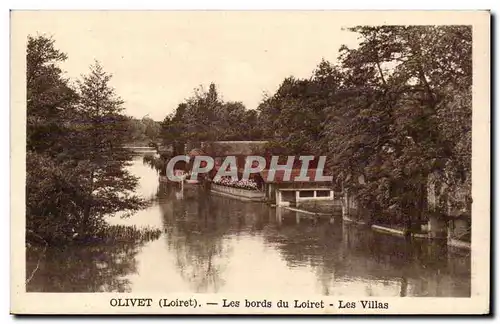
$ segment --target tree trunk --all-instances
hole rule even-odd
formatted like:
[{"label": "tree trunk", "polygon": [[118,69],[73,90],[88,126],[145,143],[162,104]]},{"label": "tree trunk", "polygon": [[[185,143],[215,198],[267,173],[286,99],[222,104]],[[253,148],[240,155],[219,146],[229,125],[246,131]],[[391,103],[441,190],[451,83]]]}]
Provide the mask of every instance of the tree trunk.
[{"label": "tree trunk", "polygon": [[82,226],[82,234],[84,234],[87,232],[90,218],[90,215],[92,207],[92,198],[94,179],[94,170],[91,170],[89,182],[89,191],[87,195],[83,213]]},{"label": "tree trunk", "polygon": [[87,201],[84,208],[83,218],[82,225],[82,231],[84,234],[87,230],[90,217],[90,212],[91,208],[90,203],[91,202]]},{"label": "tree trunk", "polygon": [[413,224],[411,215],[407,213],[406,212],[405,227],[404,233],[406,240],[411,239],[412,233]]},{"label": "tree trunk", "polygon": [[427,183],[428,175],[424,174],[421,180],[419,191],[418,212],[418,216],[417,214],[419,224],[423,223],[422,222],[425,218],[426,213],[428,209],[427,204]]},{"label": "tree trunk", "polygon": [[377,60],[376,65],[376,66],[380,74],[381,79],[384,86],[385,87],[387,87],[387,84],[383,74],[383,72],[381,68],[380,64]]},{"label": "tree trunk", "polygon": [[407,195],[404,191],[403,194],[403,198],[401,204],[401,210],[403,214],[404,222],[404,234],[406,239],[411,239],[413,227],[412,212],[411,208],[408,208],[409,206]]}]

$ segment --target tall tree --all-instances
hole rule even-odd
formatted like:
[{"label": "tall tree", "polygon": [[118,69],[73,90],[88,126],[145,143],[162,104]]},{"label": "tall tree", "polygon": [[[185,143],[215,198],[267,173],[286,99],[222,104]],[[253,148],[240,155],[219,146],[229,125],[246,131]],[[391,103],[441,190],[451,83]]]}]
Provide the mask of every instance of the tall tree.
[{"label": "tall tree", "polygon": [[64,77],[59,65],[67,59],[66,54],[54,48],[54,39],[44,36],[28,36],[26,61],[27,65],[26,75],[27,79],[27,150],[56,154],[63,150],[64,144],[61,140],[65,137],[65,125],[62,121],[66,116],[71,115],[77,98],[75,91],[70,87],[68,79]]},{"label": "tall tree", "polygon": [[178,137],[182,138],[184,143],[189,142],[194,145],[202,141],[233,140],[246,140],[259,139],[261,134],[256,111],[247,110],[241,102],[224,102],[218,93],[216,86],[212,82],[207,92],[202,88],[195,89],[195,94],[177,108],[176,112],[165,119],[163,123],[163,137],[172,141],[172,137]]},{"label": "tall tree", "polygon": [[159,123],[148,117],[143,117],[141,121],[145,126],[145,128],[144,133],[149,141],[155,143],[158,139],[160,132],[160,127],[161,129],[160,123]]},{"label": "tall tree", "polygon": [[[426,205],[426,188],[430,173],[436,172],[443,175],[449,174],[449,164],[458,157],[453,153],[456,139],[450,138],[451,128],[458,127],[467,139],[470,128],[470,103],[467,99],[471,77],[469,65],[471,44],[468,27],[395,26],[369,27],[361,26],[350,29],[361,36],[360,46],[356,49],[341,48],[341,63],[345,73],[346,90],[352,89],[358,95],[345,97],[337,104],[337,111],[332,111],[328,130],[331,154],[335,156],[338,169],[350,170],[351,174],[344,173],[343,180],[356,182],[358,177],[349,176],[353,173],[362,174],[366,182],[357,190],[367,205],[385,210],[393,210],[403,219],[407,226],[412,227],[412,220],[421,218]],[[450,94],[463,91],[463,97],[452,104]],[[458,59],[454,53],[460,53],[464,55]],[[449,118],[459,113],[460,118]],[[360,185],[352,182],[351,186]]]},{"label": "tall tree", "polygon": [[264,99],[258,108],[260,112],[259,119],[263,127],[265,136],[281,143],[290,154],[318,154],[324,151],[323,135],[326,110],[333,102],[334,95],[340,85],[341,79],[340,70],[327,61],[322,60],[314,72],[312,77],[308,79],[297,79],[290,77],[284,80],[274,95]]},{"label": "tall tree", "polygon": [[130,174],[126,168],[130,160],[130,153],[123,146],[126,140],[127,124],[127,119],[123,114],[123,102],[116,94],[114,88],[110,86],[111,75],[105,72],[98,61],[90,67],[90,71],[79,83],[80,100],[77,110],[76,116],[80,122],[75,123],[73,140],[75,149],[74,153],[86,166],[83,176],[85,189],[85,194],[82,203],[82,215],[81,226],[84,231],[94,224],[99,224],[104,215],[120,212],[133,212],[144,206],[144,201],[134,193],[138,179]]},{"label": "tall tree", "polygon": [[470,197],[471,73],[471,58],[472,40],[470,26],[360,26],[349,29],[359,35],[359,46],[355,48],[341,47],[338,65],[322,60],[309,79],[286,78],[274,94],[265,98],[259,106],[259,122],[263,128],[264,134],[281,153],[328,154],[327,168],[336,175],[338,183],[356,194],[361,205],[370,211],[375,220],[402,223],[409,227],[417,224],[426,208],[427,186],[432,174],[439,184],[441,194],[464,189]]},{"label": "tall tree", "polygon": [[68,123],[68,117],[73,115],[77,98],[76,92],[72,89],[59,66],[67,58],[66,54],[55,48],[53,39],[43,36],[28,36],[26,57],[27,65],[27,102],[26,185],[26,238],[38,241],[43,240],[47,242],[71,237],[74,233],[78,209],[75,203],[80,191],[80,183],[75,175],[78,169],[72,161],[68,160],[66,152],[70,130]]},{"label": "tall tree", "polygon": [[184,148],[187,141],[187,127],[184,116],[188,107],[187,102],[179,104],[174,113],[167,115],[161,123],[161,129],[160,134],[162,138],[163,145],[172,148],[172,154],[175,155],[184,154]]},{"label": "tall tree", "polygon": [[215,85],[211,83],[209,93],[202,88],[196,89],[194,94],[192,97],[188,98],[186,102],[188,107],[184,114],[184,122],[186,126],[187,135],[194,144],[198,143],[202,141],[209,141],[214,140],[215,130],[211,127],[215,119],[215,115],[219,104],[217,92]]}]

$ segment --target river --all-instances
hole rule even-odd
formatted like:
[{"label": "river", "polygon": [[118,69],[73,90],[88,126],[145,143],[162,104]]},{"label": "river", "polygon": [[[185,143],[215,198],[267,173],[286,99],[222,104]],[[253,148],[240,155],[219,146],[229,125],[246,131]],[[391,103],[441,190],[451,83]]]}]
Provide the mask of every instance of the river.
[{"label": "river", "polygon": [[[249,203],[209,194],[196,186],[187,186],[183,192],[178,188],[159,184],[157,173],[142,163],[142,155],[137,155],[129,169],[140,178],[139,193],[153,201],[151,206],[126,219],[117,217],[110,219],[111,223],[161,228],[163,233],[159,239],[141,244],[136,243],[89,247],[49,248],[38,263],[38,269],[27,287],[27,291],[52,292],[228,293],[260,294],[264,293],[287,294],[318,294],[328,296],[424,296],[469,297],[471,292],[470,252],[451,249],[445,245],[416,240],[408,243],[402,238],[380,233],[336,220],[302,217],[293,212],[283,212],[277,218],[276,209],[261,203]],[[35,264],[38,260],[27,258],[27,266]]]}]

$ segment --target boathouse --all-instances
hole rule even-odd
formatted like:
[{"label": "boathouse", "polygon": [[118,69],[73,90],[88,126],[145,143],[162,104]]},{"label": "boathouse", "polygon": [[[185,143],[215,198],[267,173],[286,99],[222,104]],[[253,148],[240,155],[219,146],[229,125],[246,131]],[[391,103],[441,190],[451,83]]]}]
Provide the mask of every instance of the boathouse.
[{"label": "boathouse", "polygon": [[277,169],[273,179],[268,180],[269,170],[267,169],[260,172],[260,178],[263,183],[263,189],[266,195],[267,200],[279,206],[298,206],[300,203],[308,201],[315,201],[319,202],[324,201],[330,201],[334,200],[334,192],[330,182],[320,181],[316,181],[316,169],[309,169],[306,177],[309,178],[309,181],[295,181],[295,178],[300,175],[300,168],[291,169],[291,175],[289,179],[285,179],[285,171]]},{"label": "boathouse", "polygon": [[223,183],[218,183],[212,182],[211,186],[212,191],[226,195],[244,198],[251,200],[267,201],[280,206],[296,206],[307,201],[312,201],[320,203],[334,200],[334,192],[330,182],[321,181],[317,181],[317,159],[310,162],[310,167],[306,175],[307,181],[295,181],[295,178],[300,176],[301,162],[297,157],[289,178],[285,177],[286,173],[282,170],[276,170],[274,177],[269,179],[271,155],[267,147],[267,141],[217,141],[213,142],[202,142],[199,148],[191,151],[194,155],[205,154],[214,158],[214,167],[208,175],[208,180],[213,180],[217,172],[221,166],[225,158],[231,155],[235,157],[238,170],[238,177],[241,179],[248,156],[263,156],[266,160],[266,168],[259,173],[254,173],[250,174],[250,180],[255,187],[249,189],[234,187],[229,182],[226,188]]}]

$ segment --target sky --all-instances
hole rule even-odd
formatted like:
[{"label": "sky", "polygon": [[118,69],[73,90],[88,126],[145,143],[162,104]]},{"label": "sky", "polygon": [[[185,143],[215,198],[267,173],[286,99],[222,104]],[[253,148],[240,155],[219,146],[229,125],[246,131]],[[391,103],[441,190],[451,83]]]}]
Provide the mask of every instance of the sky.
[{"label": "sky", "polygon": [[106,71],[113,75],[111,82],[117,93],[125,102],[125,113],[138,118],[148,116],[158,121],[162,120],[182,102],[193,94],[194,89],[202,85],[207,88],[211,82],[215,83],[223,101],[240,101],[249,109],[255,109],[266,93],[273,94],[285,77],[292,76],[300,78],[309,77],[322,58],[335,63],[342,43],[354,48],[357,43],[357,34],[342,29],[351,26],[353,22],[327,12],[238,12],[206,11],[188,12],[148,11],[138,12],[116,11],[70,12],[56,11],[35,11],[13,14],[13,33],[18,37],[41,34],[52,36],[55,40],[55,47],[68,54],[68,60],[60,65],[70,78],[76,79],[87,73],[94,60],[100,61]]}]

